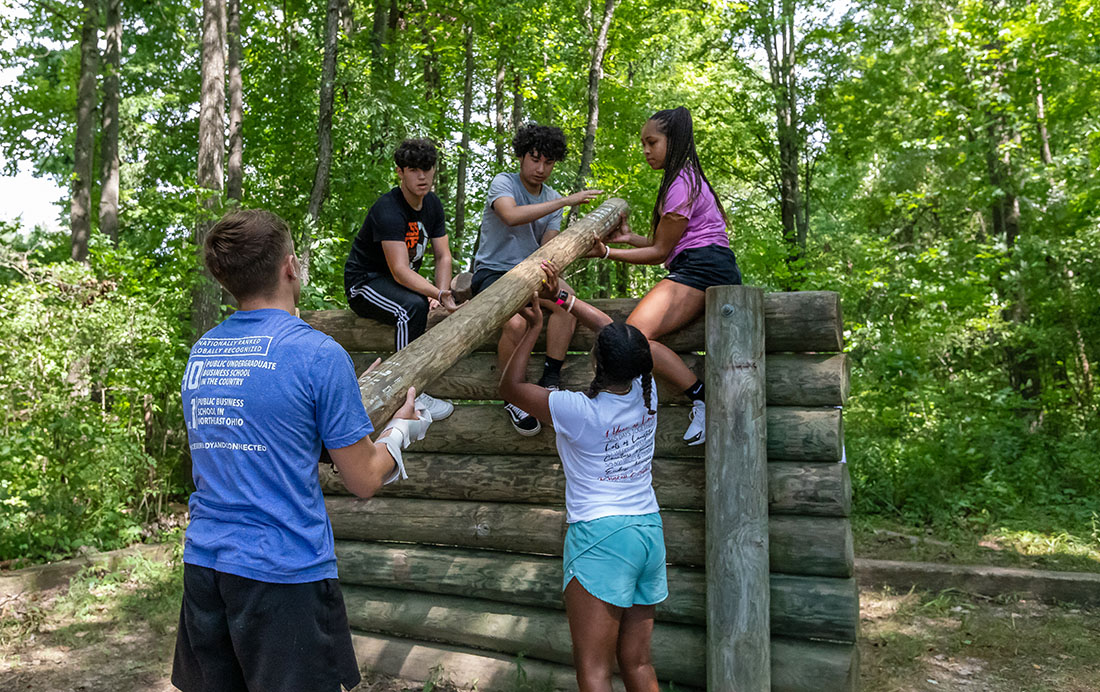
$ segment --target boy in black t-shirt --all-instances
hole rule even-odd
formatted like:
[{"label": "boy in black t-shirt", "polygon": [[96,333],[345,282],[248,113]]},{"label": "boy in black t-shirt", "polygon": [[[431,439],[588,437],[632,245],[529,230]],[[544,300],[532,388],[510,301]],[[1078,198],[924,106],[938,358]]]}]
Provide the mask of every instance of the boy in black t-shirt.
[{"label": "boy in black t-shirt", "polygon": [[[352,245],[344,270],[345,292],[350,306],[356,314],[395,326],[395,350],[400,350],[426,330],[429,309],[439,304],[452,313],[458,307],[449,288],[452,276],[452,260],[445,228],[443,207],[437,195],[431,191],[438,154],[433,142],[425,139],[407,139],[400,144],[393,155],[400,184],[378,199],[371,207]],[[454,409],[450,403],[422,394],[417,400],[428,409],[435,421],[445,417]],[[434,285],[418,273],[429,242],[435,259]]]}]

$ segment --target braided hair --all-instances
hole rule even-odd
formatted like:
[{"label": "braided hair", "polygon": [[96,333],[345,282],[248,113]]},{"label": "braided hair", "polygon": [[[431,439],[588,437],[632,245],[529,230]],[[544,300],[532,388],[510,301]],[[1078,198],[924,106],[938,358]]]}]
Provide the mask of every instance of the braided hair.
[{"label": "braided hair", "polygon": [[721,215],[725,218],[726,214],[720,199],[703,171],[698,157],[694,140],[692,118],[689,110],[683,106],[673,109],[659,110],[648,119],[655,122],[659,132],[667,137],[666,155],[663,167],[663,176],[654,205],[651,222],[653,230],[658,226],[667,193],[671,185],[686,167],[696,174],[688,176],[690,200],[694,203],[701,191],[701,185],[705,183],[710,190]]},{"label": "braided hair", "polygon": [[596,371],[595,376],[585,393],[590,398],[594,398],[600,392],[611,386],[628,384],[641,375],[643,399],[647,410],[650,415],[656,414],[652,404],[652,374],[653,362],[648,340],[637,328],[624,322],[616,321],[607,325],[599,332],[594,349],[596,361]]}]

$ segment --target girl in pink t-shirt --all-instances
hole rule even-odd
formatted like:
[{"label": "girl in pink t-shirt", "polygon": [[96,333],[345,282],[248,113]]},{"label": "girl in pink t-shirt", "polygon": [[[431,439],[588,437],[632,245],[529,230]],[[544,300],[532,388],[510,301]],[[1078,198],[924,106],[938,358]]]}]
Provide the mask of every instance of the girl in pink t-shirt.
[{"label": "girl in pink t-shirt", "polygon": [[647,163],[664,174],[654,205],[651,222],[652,236],[643,236],[632,233],[625,217],[619,230],[606,242],[628,244],[630,248],[612,248],[597,240],[590,256],[638,264],[664,264],[670,271],[637,305],[626,322],[636,327],[650,340],[655,372],[678,386],[693,402],[690,425],[683,436],[690,446],[705,442],[705,395],[703,383],[672,350],[656,340],[696,319],[704,310],[706,288],[715,285],[741,284],[741,278],[735,257],[729,246],[724,209],[702,169],[696,151],[690,112],[683,107],[656,112],[645,124],[641,132],[642,147]]}]

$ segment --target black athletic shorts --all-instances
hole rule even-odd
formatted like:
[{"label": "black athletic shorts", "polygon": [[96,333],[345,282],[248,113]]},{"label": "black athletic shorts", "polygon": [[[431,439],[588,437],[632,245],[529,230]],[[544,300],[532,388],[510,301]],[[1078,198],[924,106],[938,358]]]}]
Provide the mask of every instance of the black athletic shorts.
[{"label": "black athletic shorts", "polygon": [[356,687],[360,679],[342,594],[336,578],[297,584],[278,584],[259,581],[184,563],[184,589],[171,682],[183,692],[335,692]]},{"label": "black athletic shorts", "polygon": [[666,279],[704,291],[711,286],[720,285],[740,285],[742,281],[740,272],[734,253],[727,247],[715,245],[686,249],[677,255],[669,266],[669,273]]},{"label": "black athletic shorts", "polygon": [[496,281],[507,273],[506,271],[497,270],[483,267],[474,272],[471,282],[471,288],[472,294],[476,296],[481,292],[488,288]]}]

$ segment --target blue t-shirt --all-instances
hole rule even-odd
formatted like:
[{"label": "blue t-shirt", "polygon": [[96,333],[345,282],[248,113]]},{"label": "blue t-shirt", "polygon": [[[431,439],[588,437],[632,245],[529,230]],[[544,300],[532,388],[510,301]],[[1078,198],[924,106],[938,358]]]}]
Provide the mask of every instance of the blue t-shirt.
[{"label": "blue t-shirt", "polygon": [[374,431],[363,406],[350,356],[329,337],[281,309],[238,311],[198,340],[192,349],[182,384],[182,397],[196,488],[189,501],[190,523],[186,532],[184,562],[261,581],[279,583],[301,583],[337,577],[333,536],[318,478],[318,460],[322,445],[337,449],[354,443]]}]

